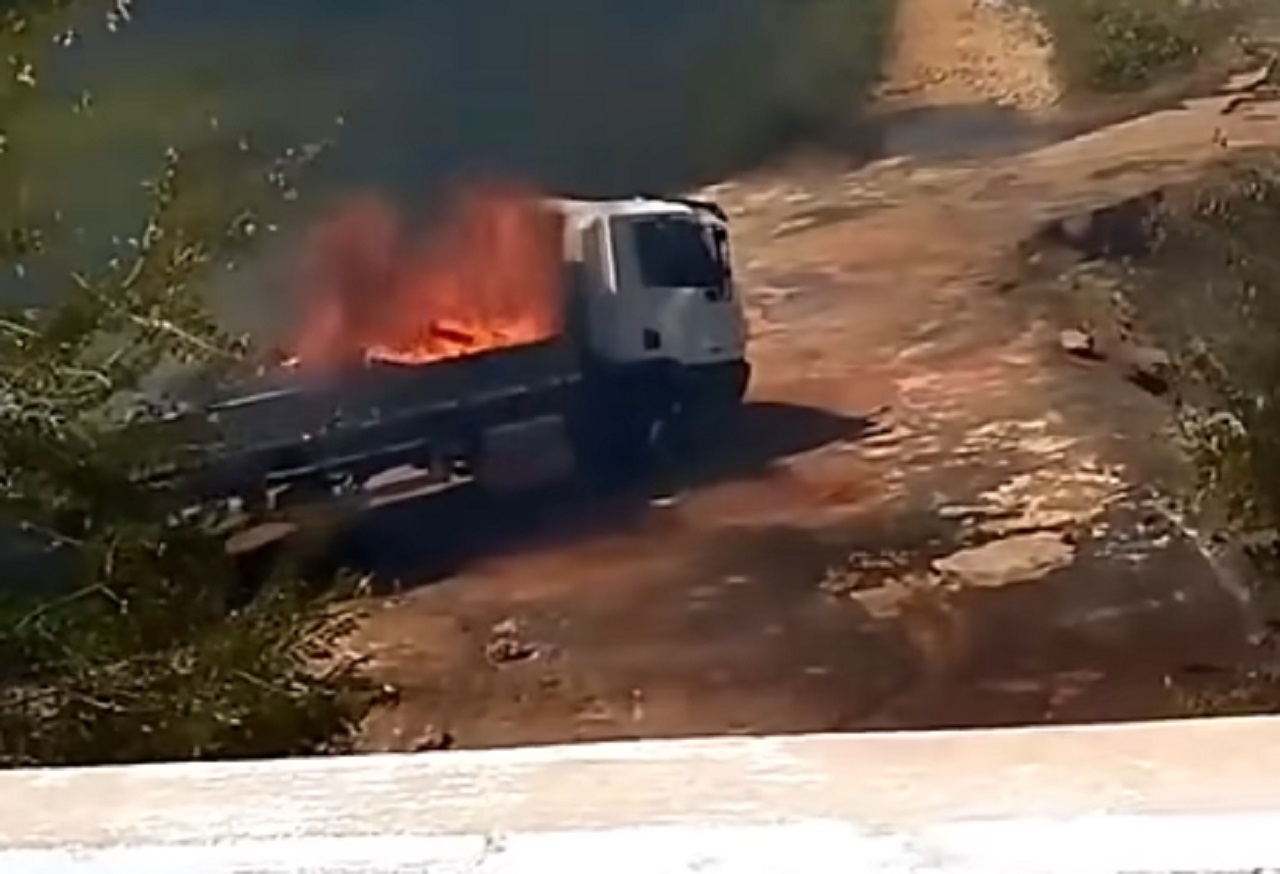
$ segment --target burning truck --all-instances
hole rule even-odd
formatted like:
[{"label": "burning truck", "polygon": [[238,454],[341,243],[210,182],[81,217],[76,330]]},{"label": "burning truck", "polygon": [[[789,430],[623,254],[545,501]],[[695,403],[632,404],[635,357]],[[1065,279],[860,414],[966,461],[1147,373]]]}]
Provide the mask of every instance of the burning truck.
[{"label": "burning truck", "polygon": [[358,493],[385,471],[407,467],[435,484],[468,481],[493,490],[525,489],[586,472],[606,475],[636,468],[662,435],[701,433],[727,421],[741,404],[750,378],[744,313],[734,285],[726,215],[710,202],[652,196],[599,200],[539,197],[518,189],[497,187],[473,192],[460,201],[453,217],[421,247],[406,244],[391,213],[375,202],[356,205],[317,230],[306,265],[308,298],[285,360],[177,417],[199,417],[205,430],[200,465],[181,478],[200,500],[236,499],[254,509],[278,506],[283,497],[347,490]]}]

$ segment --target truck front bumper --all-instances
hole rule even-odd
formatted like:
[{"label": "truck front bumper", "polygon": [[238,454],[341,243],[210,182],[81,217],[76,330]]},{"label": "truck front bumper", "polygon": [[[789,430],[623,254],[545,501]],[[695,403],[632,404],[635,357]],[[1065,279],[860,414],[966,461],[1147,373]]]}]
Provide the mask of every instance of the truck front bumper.
[{"label": "truck front bumper", "polygon": [[753,368],[747,360],[737,360],[682,367],[679,376],[679,393],[682,403],[694,405],[735,406],[743,400],[750,383]]}]

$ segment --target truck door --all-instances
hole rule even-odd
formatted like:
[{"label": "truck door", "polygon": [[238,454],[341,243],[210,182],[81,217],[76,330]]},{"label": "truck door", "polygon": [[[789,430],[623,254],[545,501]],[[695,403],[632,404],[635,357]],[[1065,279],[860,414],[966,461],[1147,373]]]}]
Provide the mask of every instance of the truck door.
[{"label": "truck door", "polygon": [[745,358],[746,324],[734,288],[729,259],[727,233],[722,226],[688,213],[670,213],[615,218],[613,238],[617,242],[620,305],[628,338],[618,345],[632,358],[664,358],[689,366],[736,361]]}]

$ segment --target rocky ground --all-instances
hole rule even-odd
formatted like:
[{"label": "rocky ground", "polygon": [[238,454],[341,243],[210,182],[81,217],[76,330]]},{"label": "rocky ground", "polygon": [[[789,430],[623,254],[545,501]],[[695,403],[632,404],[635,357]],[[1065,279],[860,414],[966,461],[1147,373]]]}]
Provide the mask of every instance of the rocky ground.
[{"label": "rocky ground", "polygon": [[369,747],[487,746],[612,737],[1022,723],[1157,716],[1176,712],[1165,678],[1186,662],[1230,657],[1241,648],[1252,621],[1237,581],[1208,560],[1163,500],[1179,469],[1164,433],[1168,409],[1157,384],[1134,376],[1159,362],[1132,355],[1094,362],[1081,335],[1037,294],[1037,241],[1045,226],[1198,174],[1227,150],[1280,142],[1280,105],[1263,102],[1224,115],[1227,98],[1206,98],[1060,143],[1020,136],[1056,98],[1036,28],[1004,4],[914,0],[907,4],[885,99],[887,117],[910,118],[907,140],[953,135],[952,115],[930,128],[914,109],[1014,113],[1013,131],[959,141],[950,156],[904,154],[855,169],[813,159],[720,185],[709,191],[732,211],[758,378],[734,439],[642,490],[605,499],[568,496],[501,509],[469,494],[385,508],[365,521],[386,565],[417,568],[402,592],[374,604],[359,642],[402,701],[369,725]]}]

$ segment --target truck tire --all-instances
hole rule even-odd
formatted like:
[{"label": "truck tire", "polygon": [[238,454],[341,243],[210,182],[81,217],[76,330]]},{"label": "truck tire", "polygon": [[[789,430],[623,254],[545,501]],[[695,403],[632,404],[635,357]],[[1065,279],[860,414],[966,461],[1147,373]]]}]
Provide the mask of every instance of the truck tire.
[{"label": "truck tire", "polygon": [[668,435],[665,442],[672,451],[681,455],[695,454],[706,450],[717,442],[733,427],[743,406],[743,393],[723,390],[699,391],[682,392],[667,425]]},{"label": "truck tire", "polygon": [[635,481],[650,473],[653,465],[657,425],[669,412],[673,405],[669,387],[661,372],[653,369],[616,369],[598,363],[588,369],[588,378],[577,400],[571,421],[574,449],[580,471],[594,483],[610,487]]},{"label": "truck tire", "polygon": [[613,482],[628,482],[641,478],[651,470],[654,453],[654,433],[655,423],[651,416],[623,415],[614,420],[605,431],[604,442],[601,448],[600,463],[604,466],[602,472],[606,480]]},{"label": "truck tire", "polygon": [[653,416],[615,406],[611,410],[586,416],[574,429],[574,451],[581,474],[597,486],[612,487],[632,482],[648,474],[652,469],[654,457],[655,421]]}]

